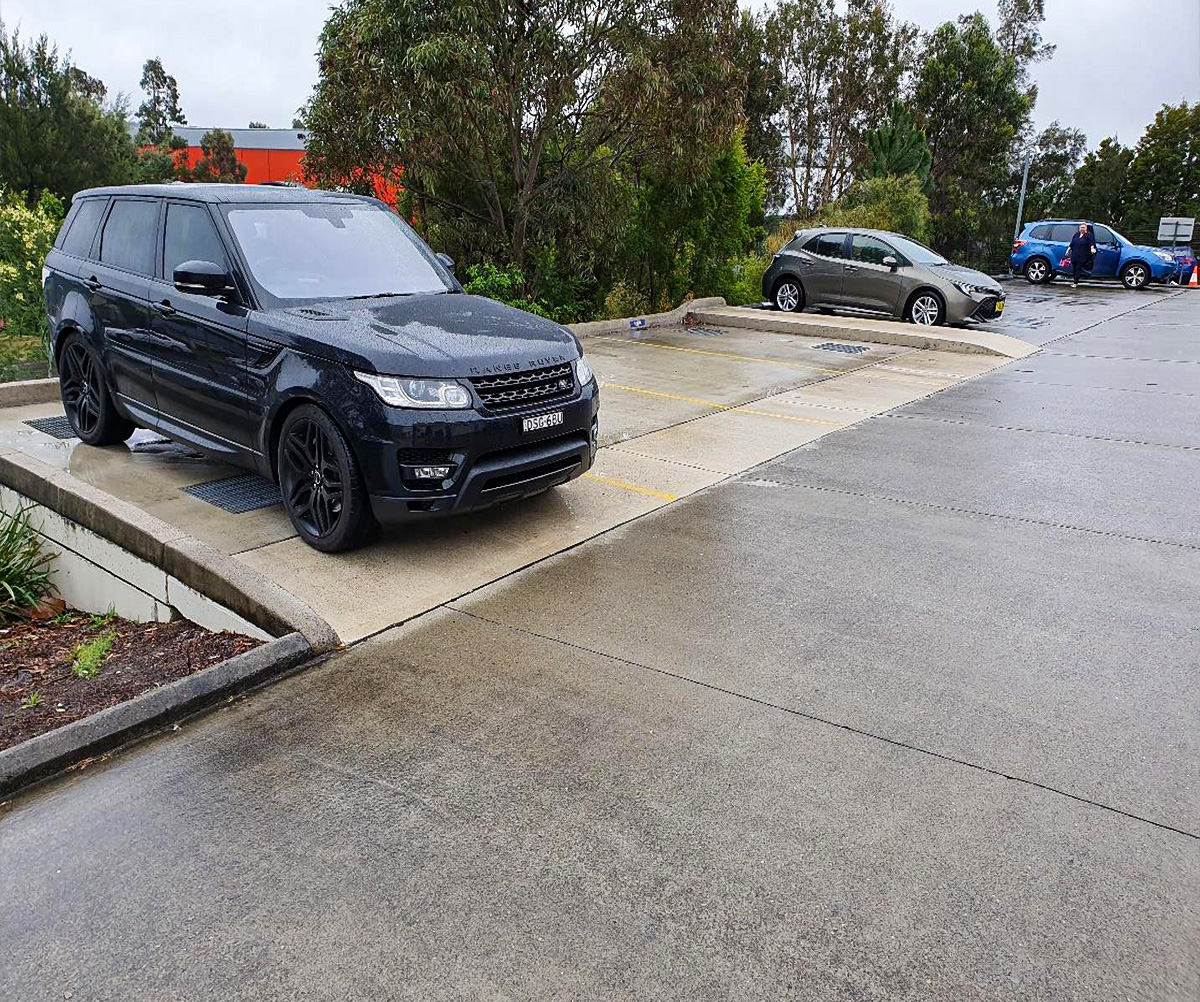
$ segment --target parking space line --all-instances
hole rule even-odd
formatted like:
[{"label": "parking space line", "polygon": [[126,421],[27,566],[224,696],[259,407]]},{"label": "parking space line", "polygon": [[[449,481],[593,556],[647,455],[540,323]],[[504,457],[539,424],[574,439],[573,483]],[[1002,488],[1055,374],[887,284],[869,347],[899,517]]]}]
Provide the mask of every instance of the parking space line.
[{"label": "parking space line", "polygon": [[610,382],[602,382],[602,388],[697,404],[716,411],[775,418],[796,422],[841,428],[845,423],[753,409],[737,404],[726,404],[693,397]]},{"label": "parking space line", "polygon": [[587,471],[582,475],[587,478],[609,486],[613,486],[639,494],[670,502],[679,499],[679,495],[651,488],[644,487],[616,479],[597,474],[591,471]]},{"label": "parking space line", "polygon": [[856,371],[852,368],[848,369],[834,368],[789,361],[708,350],[681,347],[637,339],[601,336],[604,340],[617,341],[665,350],[729,359],[739,361],[760,363],[831,374],[836,374]]}]

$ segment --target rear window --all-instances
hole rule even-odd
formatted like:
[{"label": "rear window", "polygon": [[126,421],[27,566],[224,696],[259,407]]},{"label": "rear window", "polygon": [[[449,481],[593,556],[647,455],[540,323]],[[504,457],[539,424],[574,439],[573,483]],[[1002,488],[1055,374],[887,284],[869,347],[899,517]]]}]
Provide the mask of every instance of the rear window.
[{"label": "rear window", "polygon": [[1053,225],[1049,239],[1056,242],[1060,242],[1069,243],[1072,237],[1078,229],[1078,224],[1074,223],[1059,223]]},{"label": "rear window", "polygon": [[153,275],[153,261],[157,233],[158,201],[135,201],[118,199],[114,204],[103,230],[101,238],[100,259],[102,263],[141,275],[149,276]]},{"label": "rear window", "polygon": [[843,254],[843,247],[846,233],[828,233],[815,236],[805,245],[805,249],[812,253],[826,257],[841,258]]},{"label": "rear window", "polygon": [[1049,224],[1042,224],[1032,228],[1030,235],[1032,239],[1041,240],[1045,240],[1049,239],[1052,228]]},{"label": "rear window", "polygon": [[80,203],[61,245],[61,249],[64,253],[78,257],[86,257],[90,249],[106,202],[102,199],[89,199]]}]

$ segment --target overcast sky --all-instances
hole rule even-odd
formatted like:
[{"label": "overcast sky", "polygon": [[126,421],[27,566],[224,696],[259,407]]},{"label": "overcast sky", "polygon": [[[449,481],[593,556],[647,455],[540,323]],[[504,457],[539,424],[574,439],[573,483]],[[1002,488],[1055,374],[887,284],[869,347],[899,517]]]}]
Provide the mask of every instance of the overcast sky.
[{"label": "overcast sky", "polygon": [[[143,61],[157,55],[178,80],[183,108],[191,126],[245,127],[251,119],[286,128],[316,79],[315,49],[330,3],[325,0],[75,0],[0,0],[0,14],[9,29],[19,24],[24,35],[47,33],[83,68],[106,83],[110,93],[129,93],[133,108],[142,99],[137,86]],[[1123,143],[1133,144],[1163,102],[1200,101],[1200,3],[1194,0],[1047,0],[1046,40],[1059,46],[1052,60],[1033,69],[1041,91],[1034,117],[1039,128],[1055,120],[1084,130],[1092,147],[1107,135],[1117,134]],[[927,29],[971,7],[959,0],[893,0],[898,15]],[[976,6],[995,22],[995,0],[984,0]],[[763,0],[742,0],[760,9]]]}]

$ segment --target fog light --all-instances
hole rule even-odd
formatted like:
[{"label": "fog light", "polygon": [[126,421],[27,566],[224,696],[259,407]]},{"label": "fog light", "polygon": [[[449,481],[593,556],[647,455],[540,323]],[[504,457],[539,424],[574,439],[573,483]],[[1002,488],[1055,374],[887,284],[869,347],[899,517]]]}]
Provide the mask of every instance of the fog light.
[{"label": "fog light", "polygon": [[426,466],[424,467],[413,467],[412,471],[415,477],[419,479],[441,480],[449,477],[452,469],[450,466]]}]

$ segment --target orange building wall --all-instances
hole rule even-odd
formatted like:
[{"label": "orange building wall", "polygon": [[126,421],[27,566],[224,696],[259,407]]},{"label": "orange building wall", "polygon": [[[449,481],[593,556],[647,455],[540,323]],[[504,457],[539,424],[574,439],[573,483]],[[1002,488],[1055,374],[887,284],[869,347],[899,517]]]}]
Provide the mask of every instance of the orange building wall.
[{"label": "orange building wall", "polygon": [[[304,150],[284,150],[238,149],[234,152],[239,161],[247,166],[246,183],[261,183],[267,181],[288,181],[304,183],[302,164]],[[187,166],[193,169],[202,158],[203,154],[199,146],[187,148]]]}]

